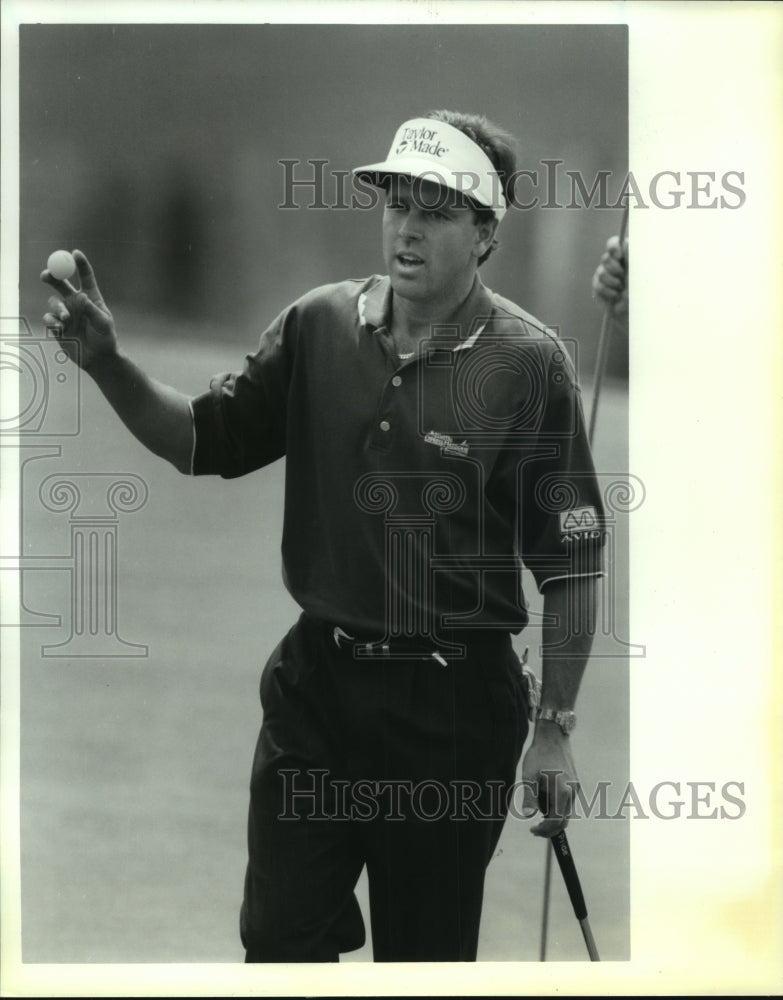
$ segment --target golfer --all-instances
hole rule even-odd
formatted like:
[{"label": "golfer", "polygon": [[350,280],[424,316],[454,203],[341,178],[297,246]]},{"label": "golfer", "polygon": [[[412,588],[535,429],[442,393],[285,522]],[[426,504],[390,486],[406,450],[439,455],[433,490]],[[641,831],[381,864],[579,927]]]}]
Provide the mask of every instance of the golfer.
[{"label": "golfer", "polygon": [[[283,581],[303,611],[271,655],[261,675],[262,724],[251,771],[247,870],[239,928],[248,962],[323,962],[363,945],[366,929],[353,891],[364,867],[368,872],[373,955],[377,961],[467,961],[476,959],[485,873],[502,831],[527,730],[532,691],[511,643],[529,620],[519,575],[525,564],[544,596],[542,690],[535,735],[522,767],[528,805],[540,801],[545,814],[532,832],[549,837],[566,823],[577,776],[569,742],[577,694],[591,644],[603,539],[601,505],[573,369],[563,343],[533,317],[483,285],[478,269],[496,248],[498,228],[513,199],[515,162],[510,137],[481,116],[437,111],[399,125],[385,160],[355,169],[356,183],[383,199],[383,273],[310,290],[273,320],[237,372],[219,376],[194,400],[148,377],[119,349],[114,323],[85,255],[75,252],[82,289],[42,273],[54,290],[44,322],[63,338],[80,344],[75,356],[137,439],[186,474],[237,478],[286,456],[286,480],[282,543]],[[240,554],[226,555],[226,575]],[[230,487],[222,509],[231,518]]]}]

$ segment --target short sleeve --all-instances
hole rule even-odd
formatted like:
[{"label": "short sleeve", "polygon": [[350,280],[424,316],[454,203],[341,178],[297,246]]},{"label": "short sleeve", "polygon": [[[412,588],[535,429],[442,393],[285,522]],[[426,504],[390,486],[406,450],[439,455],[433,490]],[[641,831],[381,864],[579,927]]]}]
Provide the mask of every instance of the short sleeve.
[{"label": "short sleeve", "polygon": [[265,466],[285,454],[288,393],[290,377],[294,318],[290,309],[280,315],[263,334],[256,354],[246,356],[242,372],[215,375],[211,380],[209,390],[192,401],[195,437],[193,475],[218,474],[225,478],[235,478]]},{"label": "short sleeve", "polygon": [[581,396],[571,364],[564,347],[560,346],[553,354],[548,366],[546,402],[535,445],[518,464],[519,527],[520,555],[541,590],[554,579],[602,575],[605,538],[603,503],[586,431]]}]

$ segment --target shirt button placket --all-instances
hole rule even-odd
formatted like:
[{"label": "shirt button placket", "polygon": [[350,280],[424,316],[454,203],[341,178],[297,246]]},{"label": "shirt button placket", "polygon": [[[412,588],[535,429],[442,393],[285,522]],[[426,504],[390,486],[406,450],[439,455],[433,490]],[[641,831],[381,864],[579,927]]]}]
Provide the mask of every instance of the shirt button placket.
[{"label": "shirt button placket", "polygon": [[[391,422],[386,418],[379,420],[378,426],[380,433],[376,438],[377,446],[386,451],[391,445],[390,430],[391,432]],[[389,384],[395,389],[400,387],[404,381],[400,375],[394,374],[385,388],[382,403],[383,410],[388,412],[392,403],[392,399],[389,389]]]}]

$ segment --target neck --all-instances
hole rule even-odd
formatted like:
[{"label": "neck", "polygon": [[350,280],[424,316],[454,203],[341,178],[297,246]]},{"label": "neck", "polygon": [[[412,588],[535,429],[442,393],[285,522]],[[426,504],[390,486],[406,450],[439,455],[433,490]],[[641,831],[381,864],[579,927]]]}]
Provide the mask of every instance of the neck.
[{"label": "neck", "polygon": [[474,275],[466,287],[462,287],[450,295],[436,301],[420,302],[408,299],[395,293],[393,297],[392,314],[392,326],[395,332],[409,340],[416,342],[431,335],[432,326],[447,322],[469,297],[478,275]]}]

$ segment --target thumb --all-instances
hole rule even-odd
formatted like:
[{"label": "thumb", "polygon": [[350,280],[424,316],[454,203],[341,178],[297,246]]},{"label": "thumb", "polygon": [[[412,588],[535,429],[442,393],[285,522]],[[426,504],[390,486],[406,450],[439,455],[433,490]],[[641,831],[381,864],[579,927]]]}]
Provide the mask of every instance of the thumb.
[{"label": "thumb", "polygon": [[524,818],[528,819],[533,817],[538,810],[538,782],[534,779],[523,779],[522,783],[523,791],[522,814]]}]

